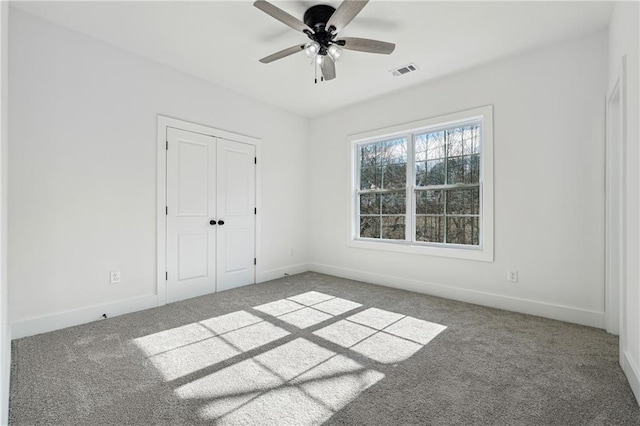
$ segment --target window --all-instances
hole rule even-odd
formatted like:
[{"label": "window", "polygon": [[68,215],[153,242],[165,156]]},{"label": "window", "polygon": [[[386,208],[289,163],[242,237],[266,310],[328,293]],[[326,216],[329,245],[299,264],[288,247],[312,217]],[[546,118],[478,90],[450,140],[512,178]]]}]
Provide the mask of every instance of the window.
[{"label": "window", "polygon": [[353,137],[353,181],[350,191],[353,202],[353,225],[349,243],[355,246],[493,261],[493,234],[492,139],[492,110],[490,106]]},{"label": "window", "polygon": [[415,163],[415,205],[416,241],[437,243],[479,246],[480,234],[480,214],[479,210],[480,200],[480,136],[481,122],[472,122],[414,135]]},{"label": "window", "polygon": [[400,138],[381,142],[377,142],[360,145],[359,149],[360,159],[360,188],[359,192],[360,212],[360,238],[375,238],[399,240],[405,240],[406,228],[405,218],[406,214],[407,146],[407,138]]}]

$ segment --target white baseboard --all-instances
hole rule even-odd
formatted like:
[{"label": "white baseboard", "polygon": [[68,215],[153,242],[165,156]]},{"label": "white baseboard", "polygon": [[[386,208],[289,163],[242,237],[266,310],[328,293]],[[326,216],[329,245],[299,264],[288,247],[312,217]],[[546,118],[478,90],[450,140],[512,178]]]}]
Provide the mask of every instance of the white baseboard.
[{"label": "white baseboard", "polygon": [[622,364],[621,366],[627,378],[631,388],[639,405],[640,403],[640,368],[633,361],[633,360],[627,351],[622,351],[622,357],[621,355]]},{"label": "white baseboard", "polygon": [[157,295],[148,295],[129,299],[121,300],[104,304],[91,306],[75,310],[67,311],[44,316],[25,320],[15,321],[11,323],[11,334],[13,339],[25,337],[87,323],[101,319],[103,314],[112,317],[155,307],[157,306]]},{"label": "white baseboard", "polygon": [[573,307],[565,306],[477,291],[459,288],[428,282],[407,279],[315,263],[310,263],[308,268],[312,271],[366,282],[455,300],[527,314],[574,323],[600,328],[604,328],[604,312],[586,310]]},{"label": "white baseboard", "polygon": [[279,278],[283,278],[285,274],[292,275],[301,273],[309,271],[309,263],[301,263],[284,267],[261,272],[257,274],[256,282],[258,283],[273,280]]},{"label": "white baseboard", "polygon": [[[108,318],[158,306],[158,295],[150,295],[91,306],[75,310],[67,311],[35,318],[11,322],[11,333],[13,339],[17,339],[87,323],[101,319],[103,314],[107,314]],[[262,282],[284,277],[285,273],[291,275],[309,271],[308,264],[302,263],[281,268],[260,272],[256,278],[256,282]]]},{"label": "white baseboard", "polygon": [[[283,277],[287,274],[291,275],[311,271],[422,293],[455,300],[575,323],[600,328],[604,328],[604,312],[593,311],[488,293],[453,287],[439,284],[407,279],[315,263],[302,263],[260,272],[256,278],[256,282],[263,282]],[[149,295],[54,314],[25,320],[11,322],[11,334],[13,339],[25,337],[99,320],[105,312],[110,317],[156,307],[158,302],[157,295]]]}]

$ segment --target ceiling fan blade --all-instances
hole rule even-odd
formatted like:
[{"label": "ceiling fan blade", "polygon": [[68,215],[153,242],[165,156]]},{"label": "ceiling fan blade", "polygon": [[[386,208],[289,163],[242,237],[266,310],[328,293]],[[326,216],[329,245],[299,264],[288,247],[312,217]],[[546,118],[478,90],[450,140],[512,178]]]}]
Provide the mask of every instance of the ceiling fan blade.
[{"label": "ceiling fan blade", "polygon": [[368,2],[368,0],[344,0],[339,6],[329,19],[326,25],[326,28],[334,27],[335,29],[334,33],[340,32],[346,25],[352,21],[355,17],[364,7]]},{"label": "ceiling fan blade", "polygon": [[297,45],[285,49],[265,57],[259,60],[262,63],[269,63],[274,61],[291,55],[303,51],[305,45]]},{"label": "ceiling fan blade", "polygon": [[385,54],[391,54],[395,48],[395,44],[376,40],[361,38],[347,37],[336,41],[340,42],[344,41],[344,45],[341,46],[345,49],[372,53]]},{"label": "ceiling fan blade", "polygon": [[264,12],[276,19],[292,28],[301,32],[308,31],[312,31],[308,26],[298,19],[289,14],[281,9],[268,2],[264,0],[256,0],[253,5]]},{"label": "ceiling fan blade", "polygon": [[335,63],[329,55],[324,55],[321,64],[321,69],[324,80],[331,80],[336,78]]}]

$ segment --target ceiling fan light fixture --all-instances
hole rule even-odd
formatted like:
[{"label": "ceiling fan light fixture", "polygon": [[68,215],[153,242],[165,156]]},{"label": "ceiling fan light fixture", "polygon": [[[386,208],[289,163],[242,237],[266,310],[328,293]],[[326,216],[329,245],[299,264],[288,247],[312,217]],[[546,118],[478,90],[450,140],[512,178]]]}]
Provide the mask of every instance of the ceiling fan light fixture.
[{"label": "ceiling fan light fixture", "polygon": [[328,47],[327,52],[330,57],[336,62],[340,59],[343,53],[343,49],[338,46],[333,44]]},{"label": "ceiling fan light fixture", "polygon": [[320,44],[314,41],[313,42],[309,42],[305,44],[304,50],[307,57],[312,58],[319,52],[320,48]]},{"label": "ceiling fan light fixture", "polygon": [[322,64],[324,57],[323,55],[318,55],[315,57],[315,61],[318,65],[322,65]]}]

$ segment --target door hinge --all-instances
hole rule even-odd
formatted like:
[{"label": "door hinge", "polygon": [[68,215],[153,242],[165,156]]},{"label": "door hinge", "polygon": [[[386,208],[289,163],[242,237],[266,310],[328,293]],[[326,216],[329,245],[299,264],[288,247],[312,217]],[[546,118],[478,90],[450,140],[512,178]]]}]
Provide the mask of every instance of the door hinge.
[{"label": "door hinge", "polygon": [[166,272],[165,275],[165,280],[168,280],[168,272]]},{"label": "door hinge", "polygon": [[254,265],[257,265],[257,260],[258,259],[254,258]]},{"label": "door hinge", "polygon": [[166,150],[168,150],[169,144],[168,143],[168,139],[166,142]]},{"label": "door hinge", "polygon": [[254,164],[257,164],[257,157],[254,157]]},{"label": "door hinge", "polygon": [[166,215],[168,215],[168,206],[166,206]]},{"label": "door hinge", "polygon": [[254,208],[254,214],[257,214],[257,208]]}]

